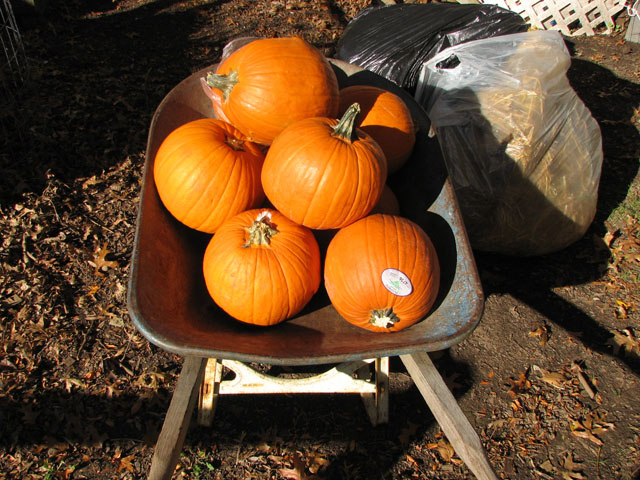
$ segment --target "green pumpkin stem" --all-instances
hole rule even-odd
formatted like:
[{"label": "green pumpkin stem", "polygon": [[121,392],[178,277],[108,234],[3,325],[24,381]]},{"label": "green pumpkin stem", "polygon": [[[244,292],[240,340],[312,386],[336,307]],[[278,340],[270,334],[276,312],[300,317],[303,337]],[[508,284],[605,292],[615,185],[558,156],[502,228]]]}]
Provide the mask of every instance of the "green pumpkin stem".
[{"label": "green pumpkin stem", "polygon": [[209,87],[217,89],[221,91],[223,96],[223,100],[226,102],[230,94],[236,83],[238,83],[238,71],[232,71],[228,74],[216,74],[212,72],[207,73],[206,82]]},{"label": "green pumpkin stem", "polygon": [[358,103],[354,103],[347,109],[337,125],[334,127],[332,135],[350,144],[358,139],[355,126],[357,117],[361,111],[360,105]]},{"label": "green pumpkin stem", "polygon": [[248,229],[249,233],[249,240],[241,247],[248,248],[255,245],[270,245],[271,238],[278,233],[278,230],[274,228],[271,222],[271,214],[266,211],[260,213],[256,219]]},{"label": "green pumpkin stem", "polygon": [[400,319],[394,314],[392,307],[387,309],[373,310],[370,316],[369,323],[375,326],[388,329],[393,327]]}]

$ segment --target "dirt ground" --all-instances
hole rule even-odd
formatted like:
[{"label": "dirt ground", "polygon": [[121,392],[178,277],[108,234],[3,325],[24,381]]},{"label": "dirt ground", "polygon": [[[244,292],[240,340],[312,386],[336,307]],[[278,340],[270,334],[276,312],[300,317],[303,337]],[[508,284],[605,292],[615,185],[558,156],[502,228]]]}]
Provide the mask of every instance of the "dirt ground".
[{"label": "dirt ground", "polygon": [[[1,313],[0,388],[0,479],[144,479],[183,360],[150,344],[134,327],[127,312],[126,295],[148,129],[154,109],[171,88],[191,73],[217,61],[226,42],[238,36],[301,36],[331,56],[346,24],[371,1],[328,1],[100,0],[52,2],[39,14],[16,8],[28,66],[28,79],[2,100],[0,162],[0,295]],[[569,80],[602,128],[604,159],[596,219],[583,238],[559,253],[524,259],[475,252],[486,301],[481,323],[465,341],[432,357],[477,433],[501,479],[640,479],[640,312],[640,176],[640,45],[623,41],[627,20],[623,11],[612,34],[567,39],[573,57]],[[359,398],[354,395],[235,396],[221,399],[212,428],[190,426],[175,479],[460,479],[473,477],[453,451],[400,361],[391,359],[390,421],[372,428]]]}]

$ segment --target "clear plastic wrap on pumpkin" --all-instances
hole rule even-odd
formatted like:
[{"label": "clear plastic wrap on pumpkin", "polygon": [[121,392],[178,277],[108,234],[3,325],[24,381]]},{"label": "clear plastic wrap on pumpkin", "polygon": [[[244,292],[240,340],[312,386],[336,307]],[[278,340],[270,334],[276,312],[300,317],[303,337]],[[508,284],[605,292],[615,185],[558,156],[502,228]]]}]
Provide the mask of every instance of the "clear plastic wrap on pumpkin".
[{"label": "clear plastic wrap on pumpkin", "polygon": [[318,116],[336,117],[338,105],[338,82],[332,67],[320,51],[300,38],[294,37],[256,39],[247,42],[229,54],[218,66],[215,72],[209,72],[205,79],[206,84],[215,91],[211,96],[217,113],[241,131],[252,141],[269,146],[274,138],[288,125],[304,118]]}]

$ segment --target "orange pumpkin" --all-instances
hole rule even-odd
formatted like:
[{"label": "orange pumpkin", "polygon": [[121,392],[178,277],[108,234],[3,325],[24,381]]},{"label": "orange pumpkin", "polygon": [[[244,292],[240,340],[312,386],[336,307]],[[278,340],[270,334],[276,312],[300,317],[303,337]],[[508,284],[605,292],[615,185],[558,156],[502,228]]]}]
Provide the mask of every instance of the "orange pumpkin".
[{"label": "orange pumpkin", "polygon": [[[397,198],[389,186],[385,185],[379,200],[375,207],[372,209],[371,214],[376,213],[380,213],[392,215],[400,215],[400,206]],[[325,252],[332,238],[340,229],[332,229],[330,230],[314,230],[314,235],[320,247],[321,253]]]},{"label": "orange pumpkin", "polygon": [[244,135],[228,123],[215,119],[199,119],[180,126],[167,136],[160,146],[155,157],[154,178],[158,193],[167,210],[178,220],[191,228],[208,233],[214,233],[224,220],[242,211],[259,206],[265,200],[260,177],[264,156],[258,145],[248,141]]},{"label": "orange pumpkin", "polygon": [[378,202],[374,208],[372,209],[371,213],[380,213],[392,215],[400,215],[401,213],[399,202],[395,194],[389,186],[385,185],[383,189],[380,197]]},{"label": "orange pumpkin", "polygon": [[358,104],[354,104],[345,114],[340,121],[322,117],[304,119],[286,128],[275,140],[267,152],[262,172],[262,183],[267,198],[278,210],[293,221],[313,229],[333,229],[345,226],[367,215],[378,202],[387,177],[386,159],[379,146],[368,134],[353,127],[359,110]]},{"label": "orange pumpkin", "polygon": [[221,108],[227,118],[251,140],[268,146],[284,128],[298,120],[309,117],[320,116],[336,117],[339,99],[339,89],[336,76],[330,64],[320,51],[300,38],[272,38],[255,40],[235,51],[219,65],[215,73],[209,73],[205,80],[210,87],[221,91],[223,98]]},{"label": "orange pumpkin", "polygon": [[326,289],[331,302],[340,315],[354,325],[375,332],[395,332],[411,326],[426,316],[435,302],[440,282],[440,266],[435,249],[429,237],[416,223],[402,217],[374,213],[340,230],[331,241],[326,253],[324,279]]},{"label": "orange pumpkin", "polygon": [[356,126],[372,136],[381,147],[387,159],[389,173],[393,173],[400,169],[411,155],[416,141],[414,122],[410,111],[405,102],[398,95],[378,87],[366,85],[351,85],[340,90],[340,102],[339,115],[343,114],[352,103],[360,103],[362,112],[358,119]]},{"label": "orange pumpkin", "polygon": [[311,231],[291,221],[275,210],[269,209],[253,209],[241,213],[227,220],[217,231],[206,248],[203,263],[203,270],[206,287],[215,303],[237,320],[251,324],[266,326],[277,324],[299,313],[317,291],[321,280],[321,267],[319,247]]}]

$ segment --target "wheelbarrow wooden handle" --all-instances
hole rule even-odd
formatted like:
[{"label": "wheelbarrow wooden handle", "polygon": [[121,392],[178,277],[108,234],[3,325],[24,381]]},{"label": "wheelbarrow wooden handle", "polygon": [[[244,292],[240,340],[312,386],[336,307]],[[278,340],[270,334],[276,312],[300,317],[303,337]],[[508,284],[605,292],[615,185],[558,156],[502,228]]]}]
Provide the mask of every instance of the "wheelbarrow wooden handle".
[{"label": "wheelbarrow wooden handle", "polygon": [[191,417],[198,397],[199,387],[203,379],[207,358],[187,356],[185,360],[160,434],[156,445],[149,474],[147,480],[169,480],[172,476],[188,430]]},{"label": "wheelbarrow wooden handle", "polygon": [[479,480],[497,480],[497,476],[488,460],[478,436],[459,406],[456,400],[426,352],[422,352],[400,356],[414,382],[425,400],[444,433],[458,455]]}]

